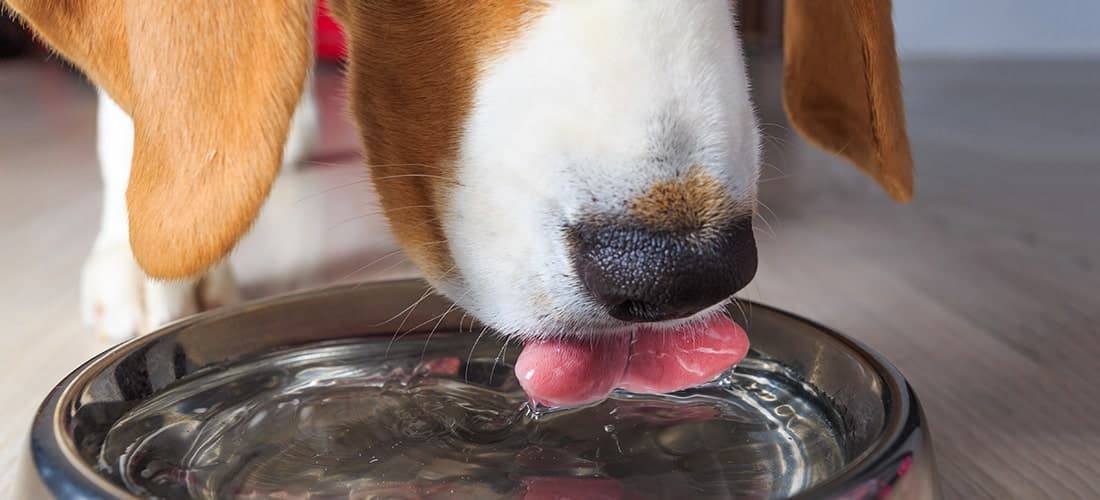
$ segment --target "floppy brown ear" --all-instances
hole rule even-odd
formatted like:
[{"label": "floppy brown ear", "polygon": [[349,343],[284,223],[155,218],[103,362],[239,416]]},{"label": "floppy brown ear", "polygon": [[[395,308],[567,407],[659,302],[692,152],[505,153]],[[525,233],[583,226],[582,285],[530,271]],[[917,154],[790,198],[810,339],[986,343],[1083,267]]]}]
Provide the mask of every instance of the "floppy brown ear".
[{"label": "floppy brown ear", "polygon": [[895,49],[890,0],[787,0],[785,4],[784,43],[784,99],[786,112],[794,127],[809,140],[828,151],[845,157],[880,184],[895,201],[907,201],[912,198],[913,182],[911,153],[906,130],[899,72]]},{"label": "floppy brown ear", "polygon": [[254,221],[278,171],[291,117],[301,94],[310,58],[310,2],[305,0],[66,0],[7,0],[11,8],[25,19],[34,31],[117,101],[132,116],[135,127],[134,155],[127,197],[131,243],[136,259],[149,275],[161,278],[178,278],[196,275],[225,256]]}]

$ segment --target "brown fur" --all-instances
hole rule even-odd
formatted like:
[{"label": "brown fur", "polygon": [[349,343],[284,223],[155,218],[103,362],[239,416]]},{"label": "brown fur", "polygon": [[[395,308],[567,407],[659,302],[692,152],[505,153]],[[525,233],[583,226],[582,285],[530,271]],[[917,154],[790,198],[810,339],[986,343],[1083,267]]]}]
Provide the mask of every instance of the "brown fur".
[{"label": "brown fur", "polygon": [[155,278],[178,278],[196,275],[225,256],[253,222],[278,172],[289,121],[300,96],[308,64],[310,12],[306,3],[293,0],[189,0],[185,2],[133,0],[12,0],[8,3],[48,42],[109,93],[132,116],[135,126],[134,154],[127,198],[132,249],[141,267]]},{"label": "brown fur", "polygon": [[909,201],[913,195],[912,161],[905,123],[899,71],[896,58],[890,2],[879,0],[786,0],[784,102],[790,120],[803,135],[827,151],[844,156],[879,183],[892,198],[898,201]]},{"label": "brown fur", "polygon": [[480,62],[518,33],[524,22],[533,18],[544,4],[537,0],[438,0],[432,1],[376,0],[334,2],[334,13],[345,28],[349,41],[348,72],[352,114],[357,118],[371,174],[394,233],[403,244],[411,259],[431,278],[440,279],[452,266],[438,212],[454,181],[454,167],[461,130],[471,108]]},{"label": "brown fur", "polygon": [[710,227],[716,227],[732,219],[737,215],[747,215],[752,212],[747,202],[741,211],[728,195],[723,184],[698,167],[693,165],[682,178],[654,184],[641,196],[632,201],[629,208],[632,220],[651,229],[672,232],[691,232]]}]

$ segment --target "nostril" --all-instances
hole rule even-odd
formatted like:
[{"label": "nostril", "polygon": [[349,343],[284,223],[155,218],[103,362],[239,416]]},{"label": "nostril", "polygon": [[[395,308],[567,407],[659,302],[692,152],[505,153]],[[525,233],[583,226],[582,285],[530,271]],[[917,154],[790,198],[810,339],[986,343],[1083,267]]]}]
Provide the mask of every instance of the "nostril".
[{"label": "nostril", "polygon": [[747,215],[720,226],[692,232],[654,230],[634,224],[601,219],[572,226],[568,229],[573,264],[579,278],[592,299],[604,306],[609,315],[623,321],[648,322],[686,317],[725,300],[746,285],[755,274],[757,262],[756,248],[750,219]]}]

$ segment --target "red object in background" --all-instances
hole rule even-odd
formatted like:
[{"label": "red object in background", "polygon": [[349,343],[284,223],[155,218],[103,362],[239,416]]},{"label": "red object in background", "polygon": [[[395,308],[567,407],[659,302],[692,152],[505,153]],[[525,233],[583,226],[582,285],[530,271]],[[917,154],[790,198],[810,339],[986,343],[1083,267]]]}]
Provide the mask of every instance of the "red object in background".
[{"label": "red object in background", "polygon": [[315,24],[315,36],[316,54],[319,59],[332,60],[342,60],[346,53],[346,46],[344,36],[340,27],[329,15],[325,0],[318,0]]}]

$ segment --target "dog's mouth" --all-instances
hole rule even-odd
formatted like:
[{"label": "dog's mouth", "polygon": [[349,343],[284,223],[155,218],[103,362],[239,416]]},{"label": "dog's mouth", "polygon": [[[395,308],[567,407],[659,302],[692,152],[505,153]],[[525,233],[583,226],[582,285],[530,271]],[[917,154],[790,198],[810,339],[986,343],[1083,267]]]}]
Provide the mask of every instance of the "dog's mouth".
[{"label": "dog's mouth", "polygon": [[741,327],[723,314],[712,314],[693,322],[682,322],[665,327],[654,324],[643,324],[632,330],[578,338],[555,338],[533,341],[526,344],[515,365],[516,375],[529,397],[539,404],[555,407],[578,406],[602,400],[617,388],[640,393],[668,393],[699,385],[712,380],[743,359],[749,348],[748,336]]}]

